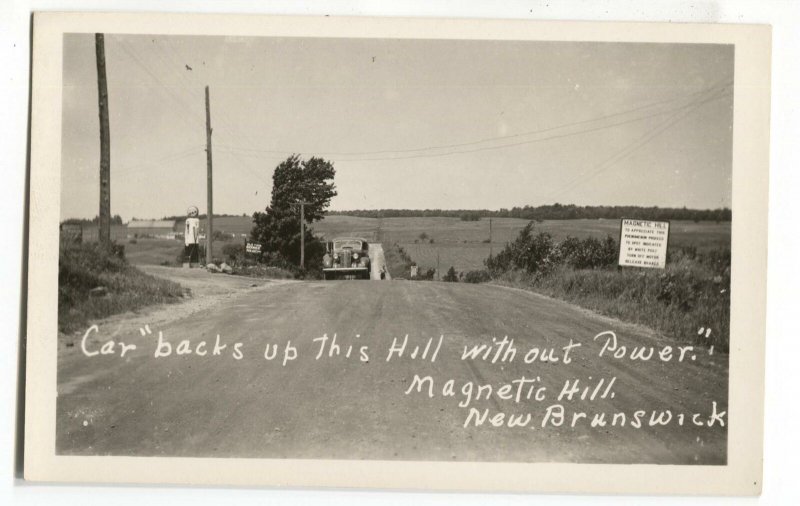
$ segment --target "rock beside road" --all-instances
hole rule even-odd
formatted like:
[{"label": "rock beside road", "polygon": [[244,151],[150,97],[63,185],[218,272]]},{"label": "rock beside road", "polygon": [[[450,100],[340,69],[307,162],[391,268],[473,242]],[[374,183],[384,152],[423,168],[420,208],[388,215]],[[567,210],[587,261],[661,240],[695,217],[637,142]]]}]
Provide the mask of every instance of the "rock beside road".
[{"label": "rock beside road", "polygon": [[209,272],[214,273],[220,273],[233,274],[233,268],[228,264],[223,262],[218,266],[213,263],[209,263],[206,267]]}]

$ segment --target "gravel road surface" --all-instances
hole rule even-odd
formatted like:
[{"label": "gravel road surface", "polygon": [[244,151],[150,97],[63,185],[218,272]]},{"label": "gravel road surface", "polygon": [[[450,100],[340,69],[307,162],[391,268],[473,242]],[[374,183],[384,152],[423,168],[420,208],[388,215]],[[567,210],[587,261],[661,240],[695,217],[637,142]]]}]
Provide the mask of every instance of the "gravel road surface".
[{"label": "gravel road surface", "polygon": [[[725,464],[727,427],[706,423],[716,400],[718,412],[727,411],[727,357],[700,348],[687,351],[683,362],[677,362],[677,347],[670,362],[598,357],[604,340],[592,338],[603,331],[615,331],[620,345],[657,347],[673,344],[649,330],[593,314],[572,305],[527,292],[490,285],[399,281],[270,282],[164,268],[148,271],[194,286],[195,297],[185,303],[103,321],[84,343],[89,354],[103,346],[113,354],[88,356],[82,351],[81,335],[69,336],[72,345],[59,347],[56,451],[60,454],[170,456],[559,462]],[[463,349],[506,336],[513,340],[518,352],[513,361],[462,360]],[[546,400],[501,398],[497,389],[522,377],[538,379],[536,385],[546,387]],[[579,378],[581,388],[591,386],[587,399],[600,377],[605,381],[593,400],[555,400],[566,382]],[[563,404],[567,419],[561,426],[541,425],[548,406]],[[524,355],[533,348],[556,350],[557,361],[524,363]],[[670,410],[674,418],[667,426],[648,426],[652,410]],[[413,387],[415,375],[433,378],[433,397]],[[154,358],[160,334],[173,350],[169,356]],[[507,427],[508,416],[532,415],[530,425]],[[466,423],[472,408],[488,415],[483,426]],[[408,333],[404,355],[386,359],[392,344],[401,344]],[[627,426],[611,427],[611,416],[619,411],[627,414]],[[605,411],[607,427],[589,427],[593,415]],[[475,400],[478,385],[494,385],[493,395]],[[570,352],[570,364],[563,361],[563,349],[571,340],[581,345]],[[641,429],[630,426],[637,410],[646,411]],[[282,365],[288,341],[296,351],[296,358]],[[331,357],[329,345],[334,334],[341,351]],[[454,396],[442,395],[447,381],[453,380]],[[181,341],[188,341],[189,354],[176,355]],[[489,421],[504,412],[503,424],[495,428]],[[137,345],[120,357],[121,343]],[[571,426],[574,411],[588,415]],[[700,413],[703,427],[692,424],[693,413]],[[320,336],[330,337],[320,357]],[[212,355],[218,334],[223,350]],[[268,344],[276,357],[265,359]],[[683,426],[676,423],[678,413],[684,413]],[[465,384],[476,388],[468,399]]]}]

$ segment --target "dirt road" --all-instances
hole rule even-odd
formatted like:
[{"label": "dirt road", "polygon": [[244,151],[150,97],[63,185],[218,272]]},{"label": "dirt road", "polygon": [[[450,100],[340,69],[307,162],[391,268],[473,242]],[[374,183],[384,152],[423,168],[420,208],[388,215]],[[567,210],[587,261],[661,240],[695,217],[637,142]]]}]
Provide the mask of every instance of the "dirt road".
[{"label": "dirt road", "polygon": [[[719,412],[727,411],[727,357],[699,349],[687,352],[683,362],[677,362],[677,348],[670,362],[598,357],[604,339],[592,340],[596,334],[612,329],[625,347],[670,345],[645,329],[594,315],[573,306],[525,292],[493,286],[455,283],[338,281],[267,283],[220,295],[200,311],[176,314],[145,327],[146,315],[104,326],[86,342],[90,354],[114,335],[114,355],[85,356],[79,343],[59,351],[59,394],[57,406],[57,451],[61,454],[450,460],[721,464],[726,461],[727,428],[707,424],[715,400]],[[461,360],[464,348],[508,336],[519,351],[512,361]],[[519,403],[499,395],[501,386],[523,377],[539,379],[534,385],[546,387],[546,400],[522,397]],[[565,383],[574,379],[591,388],[584,399],[556,400]],[[529,426],[491,426],[490,419],[502,412],[507,416],[532,414]],[[523,357],[531,348],[555,348],[558,361],[525,363]],[[567,419],[561,426],[541,425],[549,406],[564,405]],[[669,410],[674,417],[667,426],[648,425],[652,410]],[[432,398],[414,386],[415,375],[433,378]],[[154,358],[160,331],[173,350],[168,357]],[[398,347],[409,334],[403,356],[386,359],[395,337]],[[619,411],[628,414],[625,427],[611,426],[611,416]],[[606,427],[589,427],[592,415],[606,412]],[[493,395],[476,399],[478,385],[494,385]],[[189,339],[191,354],[175,355],[180,341]],[[563,349],[571,340],[582,345],[571,349],[569,364],[564,362]],[[640,429],[630,425],[638,410],[647,411]],[[481,427],[476,425],[470,410],[488,415]],[[138,346],[120,358],[120,341]],[[266,345],[277,345],[274,359],[265,359]],[[442,395],[447,380],[453,380],[453,396]],[[573,411],[588,414],[572,428]],[[296,349],[296,359],[281,363],[291,347]],[[335,332],[339,355],[328,352]],[[602,377],[605,381],[592,402],[595,383]],[[217,335],[225,348],[213,356]],[[693,413],[700,413],[703,426],[692,424]],[[320,357],[320,336],[330,337]],[[679,412],[685,415],[683,426],[676,423]]]}]

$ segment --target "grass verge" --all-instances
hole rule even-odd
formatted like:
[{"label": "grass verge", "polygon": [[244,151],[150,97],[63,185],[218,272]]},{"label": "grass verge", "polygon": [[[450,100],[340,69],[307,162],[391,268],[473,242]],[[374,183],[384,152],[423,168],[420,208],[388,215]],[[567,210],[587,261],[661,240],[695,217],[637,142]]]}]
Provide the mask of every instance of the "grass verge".
[{"label": "grass verge", "polygon": [[59,253],[59,274],[58,323],[60,332],[71,332],[85,327],[92,321],[119,313],[136,310],[151,304],[176,302],[183,299],[184,292],[181,286],[176,283],[147,275],[129,264],[124,257],[123,248],[107,248],[95,243],[84,244],[62,244]]},{"label": "grass verge", "polygon": [[[720,351],[728,351],[730,327],[730,277],[695,259],[685,257],[668,264],[666,270],[622,269],[578,269],[563,265],[544,275],[529,274],[522,271],[507,272],[494,279],[494,283],[526,289],[571,302],[588,309],[625,321],[645,325],[679,341],[715,346]],[[712,332],[706,337],[709,327]]]},{"label": "grass verge", "polygon": [[396,243],[391,244],[383,243],[384,255],[386,268],[392,279],[409,279],[412,262],[410,257],[403,247]]}]

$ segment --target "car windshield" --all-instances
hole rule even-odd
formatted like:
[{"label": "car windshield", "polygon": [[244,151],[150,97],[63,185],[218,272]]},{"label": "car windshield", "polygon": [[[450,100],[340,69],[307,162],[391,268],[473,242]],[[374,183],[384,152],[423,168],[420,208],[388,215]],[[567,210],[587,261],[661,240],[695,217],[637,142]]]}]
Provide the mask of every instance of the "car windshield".
[{"label": "car windshield", "polygon": [[362,248],[362,242],[358,240],[342,240],[340,241],[335,241],[333,246],[334,250],[348,249],[361,250]]}]

